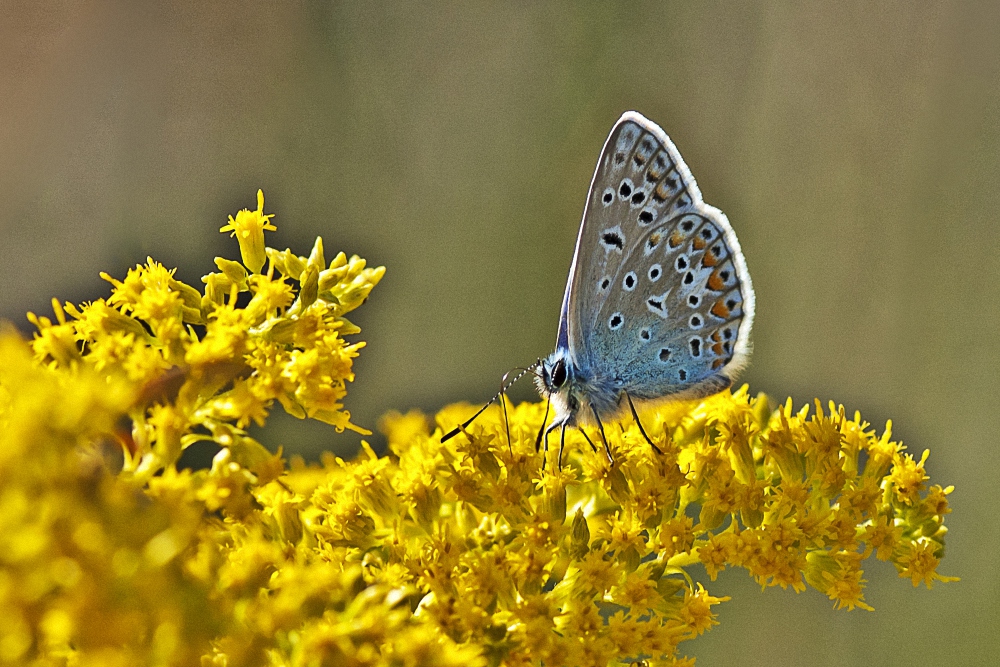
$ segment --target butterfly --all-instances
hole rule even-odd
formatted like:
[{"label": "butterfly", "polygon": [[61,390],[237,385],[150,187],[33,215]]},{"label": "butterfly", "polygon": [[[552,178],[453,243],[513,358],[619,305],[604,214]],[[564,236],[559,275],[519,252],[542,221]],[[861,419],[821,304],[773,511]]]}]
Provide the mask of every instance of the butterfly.
[{"label": "butterfly", "polygon": [[556,429],[560,429],[560,464],[567,427],[577,426],[590,443],[583,426],[598,426],[609,461],[612,455],[602,425],[631,413],[645,439],[659,452],[639,421],[636,405],[708,396],[728,388],[748,360],[755,299],[749,272],[734,230],[722,211],[705,203],[695,180],[672,141],[658,125],[632,110],[618,119],[605,143],[591,183],[561,308],[555,351],[532,369],[540,395],[554,407],[553,421],[539,432],[536,447]]}]

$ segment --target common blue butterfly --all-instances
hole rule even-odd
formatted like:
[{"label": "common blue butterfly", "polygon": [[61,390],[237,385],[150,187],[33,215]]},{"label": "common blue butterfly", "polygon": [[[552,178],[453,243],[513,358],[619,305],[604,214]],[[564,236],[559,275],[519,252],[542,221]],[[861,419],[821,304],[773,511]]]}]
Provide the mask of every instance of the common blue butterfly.
[{"label": "common blue butterfly", "polygon": [[703,397],[726,389],[748,361],[754,306],[752,283],[735,233],[724,213],[704,202],[695,180],[672,141],[657,124],[630,110],[617,121],[605,143],[592,180],[561,309],[555,351],[534,368],[538,391],[556,410],[552,423],[539,434],[539,440],[561,427],[560,462],[566,427],[598,426],[609,460],[611,455],[603,430],[603,422],[619,419],[629,409],[649,443],[655,448],[639,422],[635,404]]}]

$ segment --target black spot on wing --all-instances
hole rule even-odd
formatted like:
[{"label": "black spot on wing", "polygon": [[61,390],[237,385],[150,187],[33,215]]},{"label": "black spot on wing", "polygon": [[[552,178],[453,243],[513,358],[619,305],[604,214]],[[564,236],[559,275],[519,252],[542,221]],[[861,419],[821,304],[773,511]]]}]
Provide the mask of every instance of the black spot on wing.
[{"label": "black spot on wing", "polygon": [[626,240],[617,228],[603,231],[601,235],[601,242],[605,249],[609,251],[613,249],[622,252]]}]

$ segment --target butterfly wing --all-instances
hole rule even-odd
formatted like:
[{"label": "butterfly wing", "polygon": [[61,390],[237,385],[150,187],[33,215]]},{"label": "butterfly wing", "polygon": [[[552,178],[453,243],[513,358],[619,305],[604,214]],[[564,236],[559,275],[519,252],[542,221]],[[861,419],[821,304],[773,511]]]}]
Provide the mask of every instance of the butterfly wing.
[{"label": "butterfly wing", "polygon": [[747,362],[755,296],[739,243],[724,213],[704,203],[698,185],[672,142],[659,127],[636,112],[626,112],[614,126],[604,146],[591,186],[563,303],[557,346],[567,348],[579,368],[608,379],[637,398],[708,395],[728,386],[736,372]]}]

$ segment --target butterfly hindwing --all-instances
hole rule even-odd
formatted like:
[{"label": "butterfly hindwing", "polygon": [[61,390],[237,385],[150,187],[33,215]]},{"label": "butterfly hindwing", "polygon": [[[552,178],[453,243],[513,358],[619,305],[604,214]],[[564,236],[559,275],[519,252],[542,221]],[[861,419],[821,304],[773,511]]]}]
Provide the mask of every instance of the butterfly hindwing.
[{"label": "butterfly hindwing", "polygon": [[732,371],[742,362],[738,345],[745,304],[733,255],[717,222],[700,213],[689,211],[664,222],[661,226],[641,236],[634,251],[624,259],[621,270],[623,277],[595,315],[591,336],[592,367],[614,373],[622,379],[623,387],[636,397],[649,398],[678,394],[696,395],[712,393],[727,385]]}]

